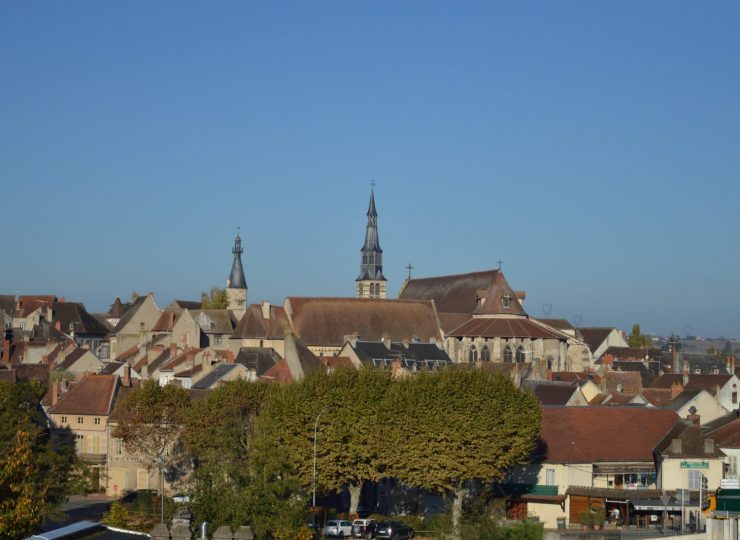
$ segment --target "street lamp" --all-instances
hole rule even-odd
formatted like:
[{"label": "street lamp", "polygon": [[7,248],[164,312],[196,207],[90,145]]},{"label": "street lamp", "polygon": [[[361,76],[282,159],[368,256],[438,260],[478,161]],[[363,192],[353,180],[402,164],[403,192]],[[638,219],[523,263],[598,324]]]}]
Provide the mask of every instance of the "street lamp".
[{"label": "street lamp", "polygon": [[316,418],[314,426],[313,441],[313,482],[312,486],[313,488],[312,505],[315,509],[316,505],[316,484],[317,462],[316,458],[317,448],[317,430],[319,418],[326,412],[329,410],[329,406],[327,405],[319,412]]}]

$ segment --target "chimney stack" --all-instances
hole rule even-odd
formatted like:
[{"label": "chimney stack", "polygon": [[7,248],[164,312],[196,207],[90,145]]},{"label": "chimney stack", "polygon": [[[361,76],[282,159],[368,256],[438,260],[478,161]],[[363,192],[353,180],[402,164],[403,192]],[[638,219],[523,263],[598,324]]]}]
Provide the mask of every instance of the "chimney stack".
[{"label": "chimney stack", "polygon": [[59,385],[57,381],[52,382],[52,390],[51,388],[52,396],[52,407],[56,405],[58,401],[59,393]]},{"label": "chimney stack", "polygon": [[4,339],[2,343],[2,358],[3,362],[8,363],[10,363],[10,341],[6,339]]},{"label": "chimney stack", "polygon": [[683,365],[683,372],[682,370],[683,378],[683,385],[685,386],[688,384],[689,380],[689,366],[688,361],[684,360]]},{"label": "chimney stack", "polygon": [[126,387],[131,387],[131,367],[128,363],[124,363],[123,370],[122,385]]},{"label": "chimney stack", "polygon": [[171,360],[177,356],[177,344],[173,341],[170,345],[169,360]]},{"label": "chimney stack", "polygon": [[695,427],[700,428],[700,415],[695,413],[687,415],[687,419],[691,425]]},{"label": "chimney stack", "polygon": [[732,375],[735,373],[735,365],[734,356],[730,355],[726,357],[726,367],[729,374]]},{"label": "chimney stack", "polygon": [[268,320],[270,319],[271,305],[271,303],[267,301],[262,301],[261,306],[262,313],[263,319]]},{"label": "chimney stack", "polygon": [[388,349],[390,350],[391,348],[391,340],[390,336],[386,335],[383,335],[382,340],[383,345]]}]

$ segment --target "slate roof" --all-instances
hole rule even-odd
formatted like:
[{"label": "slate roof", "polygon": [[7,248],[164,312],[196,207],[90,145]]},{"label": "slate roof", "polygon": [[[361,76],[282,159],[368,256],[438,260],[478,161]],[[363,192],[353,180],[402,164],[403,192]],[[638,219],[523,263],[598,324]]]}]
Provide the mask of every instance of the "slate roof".
[{"label": "slate roof", "polygon": [[667,408],[677,411],[698,396],[701,392],[701,390],[688,391],[684,390],[666,405]]},{"label": "slate roof", "polygon": [[387,348],[383,342],[379,341],[371,341],[357,340],[353,348],[361,361],[365,362],[369,362],[373,360],[389,360],[400,359],[400,352],[393,352]]},{"label": "slate roof", "polygon": [[104,416],[109,414],[112,409],[114,396],[118,387],[118,376],[112,375],[88,374],[67,392],[49,412],[53,414],[79,414]]},{"label": "slate roof", "polygon": [[710,422],[703,423],[701,427],[704,431],[708,433],[713,431],[718,430],[724,426],[737,420],[740,416],[740,410],[736,410],[730,412],[727,414]]},{"label": "slate roof", "polygon": [[80,334],[104,337],[109,333],[109,329],[88,313],[83,304],[74,302],[55,302],[52,307],[53,321],[60,321],[61,330],[67,333],[71,333],[70,324],[75,324],[74,332]]},{"label": "slate roof", "polygon": [[637,407],[614,407],[591,406],[587,407],[543,407],[541,442],[535,456],[538,460],[553,463],[643,462],[653,462],[653,449],[679,420],[675,412],[664,409]]},{"label": "slate roof", "polygon": [[404,343],[391,343],[391,350],[400,354],[406,358],[411,358],[418,361],[432,360],[451,363],[452,361],[445,351],[433,343],[410,342],[407,347]]},{"label": "slate roof", "polygon": [[556,329],[562,331],[571,331],[575,332],[576,328],[566,319],[557,319],[539,318],[538,320],[543,323]]},{"label": "slate roof", "polygon": [[0,295],[0,310],[6,313],[11,316],[12,316],[15,310],[16,304],[16,300],[14,295]]},{"label": "slate roof", "polygon": [[237,364],[218,364],[212,367],[212,371],[192,385],[192,389],[199,390],[203,390],[210,389],[233,370],[237,368]]},{"label": "slate roof", "polygon": [[241,347],[235,359],[235,363],[243,364],[248,370],[254,370],[258,377],[262,375],[277,363],[281,358],[277,352],[271,348],[249,347]]},{"label": "slate roof", "polygon": [[100,374],[113,374],[126,363],[113,361],[106,363],[100,371]]},{"label": "slate roof", "polygon": [[177,300],[174,300],[166,307],[169,309],[175,308],[193,310],[198,310],[202,309],[202,303],[199,301]]},{"label": "slate roof", "polygon": [[680,353],[681,361],[688,361],[690,373],[694,374],[698,369],[703,374],[713,374],[716,370],[718,374],[724,375],[729,374],[727,367],[726,362],[712,355],[692,354]]},{"label": "slate roof", "polygon": [[656,362],[649,362],[648,367],[641,361],[616,361],[612,363],[612,369],[616,371],[629,372],[638,372],[640,375],[643,387],[649,387],[659,375],[660,365]]},{"label": "slate roof", "polygon": [[269,319],[264,318],[261,304],[253,304],[248,307],[246,312],[241,318],[236,326],[231,337],[237,339],[269,339],[278,340],[283,339],[286,332],[290,331],[290,324],[283,307],[271,305],[270,308]]},{"label": "slate roof", "polygon": [[411,340],[417,338],[427,341],[432,338],[442,340],[434,305],[428,301],[371,299],[357,298],[332,298],[288,297],[285,306],[290,306],[293,331],[305,344],[315,346],[332,346],[341,347],[345,342],[345,336],[355,334],[366,340],[380,341],[385,335],[393,341]]},{"label": "slate roof", "polygon": [[567,336],[555,331],[550,331],[545,327],[533,322],[526,317],[485,318],[480,317],[470,319],[465,323],[449,331],[446,335],[454,337],[477,337],[492,338],[497,337],[518,338],[567,340]]},{"label": "slate roof", "polygon": [[577,329],[581,336],[583,341],[587,344],[592,351],[595,351],[607,338],[610,334],[615,329],[611,327],[578,327]]},{"label": "slate roof", "polygon": [[230,310],[224,309],[210,309],[208,310],[196,310],[190,312],[196,322],[200,327],[202,332],[206,333],[227,334],[232,334],[237,323],[235,316]]}]

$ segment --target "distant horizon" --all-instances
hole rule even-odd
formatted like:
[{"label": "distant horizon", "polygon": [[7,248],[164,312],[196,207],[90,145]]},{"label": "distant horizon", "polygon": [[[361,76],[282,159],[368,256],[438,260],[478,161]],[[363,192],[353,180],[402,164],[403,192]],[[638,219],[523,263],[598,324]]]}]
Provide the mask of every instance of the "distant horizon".
[{"label": "distant horizon", "polygon": [[681,0],[669,3],[491,2],[307,3],[96,2],[84,0],[72,3],[0,2],[0,35],[4,80],[0,90],[0,182],[2,186],[0,288],[6,294],[49,291],[84,303],[92,311],[106,310],[115,297],[149,289],[159,298],[199,298],[201,291],[226,284],[235,232],[240,225],[250,300],[280,302],[286,296],[353,296],[373,177],[389,297],[396,297],[411,262],[416,277],[456,274],[495,268],[499,258],[510,286],[527,292],[526,310],[534,317],[565,318],[581,326],[613,326],[629,332],[633,324],[658,335],[740,336],[740,288],[737,283],[740,182],[740,31],[740,3],[723,0],[704,5]]}]

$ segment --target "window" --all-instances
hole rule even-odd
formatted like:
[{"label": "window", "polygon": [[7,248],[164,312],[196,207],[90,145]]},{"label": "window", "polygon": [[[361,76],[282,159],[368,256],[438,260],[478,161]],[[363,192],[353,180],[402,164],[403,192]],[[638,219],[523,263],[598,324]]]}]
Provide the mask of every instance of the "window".
[{"label": "window", "polygon": [[481,360],[485,362],[487,362],[491,361],[491,355],[490,350],[487,345],[484,345],[482,349],[481,350]]},{"label": "window", "polygon": [[547,364],[547,368],[548,370],[552,370],[553,368],[554,359],[552,356],[548,356],[546,360]]},{"label": "window", "polygon": [[95,425],[99,425],[101,424],[101,420],[100,417],[95,417],[94,419],[94,423]]},{"label": "window", "polygon": [[546,485],[549,486],[554,486],[555,484],[555,470],[553,469],[546,469]]},{"label": "window", "polygon": [[512,297],[511,298],[510,294],[506,293],[502,298],[502,305],[503,309],[508,311],[510,309]]},{"label": "window", "polygon": [[697,470],[688,470],[688,489],[693,490],[699,490],[701,485],[702,472]]},{"label": "window", "polygon": [[516,362],[520,363],[525,361],[525,354],[524,350],[522,346],[519,346],[516,351]]},{"label": "window", "polygon": [[512,362],[513,358],[513,353],[511,347],[507,345],[504,350],[504,362]]},{"label": "window", "polygon": [[728,466],[727,475],[734,476],[738,475],[737,464],[737,456],[735,455],[729,455],[728,458]]},{"label": "window", "polygon": [[358,287],[358,294],[361,295],[364,293],[364,286],[361,284],[359,284]]},{"label": "window", "polygon": [[216,345],[220,345],[222,342],[222,337],[220,334],[216,334],[214,337],[214,342]]},{"label": "window", "polygon": [[25,323],[24,321],[20,321],[19,326],[19,327],[22,331],[25,327]]},{"label": "window", "polygon": [[123,447],[122,440],[114,437],[113,442],[113,454],[117,456],[121,456],[123,452]]},{"label": "window", "polygon": [[732,402],[733,404],[737,404],[737,397],[738,395],[737,390],[733,389],[731,396]]},{"label": "window", "polygon": [[62,416],[61,418],[61,422],[62,424],[66,424],[67,422],[67,418],[66,416]]},{"label": "window", "polygon": [[77,424],[83,424],[84,422],[84,418],[82,417],[77,417]]},{"label": "window", "polygon": [[478,354],[477,349],[475,345],[471,345],[468,355],[468,361],[471,363],[475,363],[478,359]]}]

